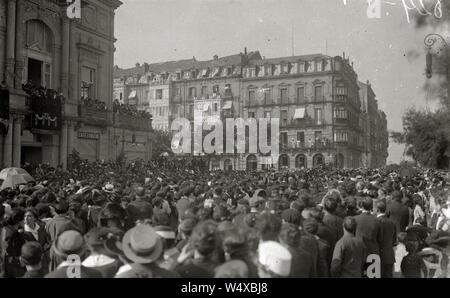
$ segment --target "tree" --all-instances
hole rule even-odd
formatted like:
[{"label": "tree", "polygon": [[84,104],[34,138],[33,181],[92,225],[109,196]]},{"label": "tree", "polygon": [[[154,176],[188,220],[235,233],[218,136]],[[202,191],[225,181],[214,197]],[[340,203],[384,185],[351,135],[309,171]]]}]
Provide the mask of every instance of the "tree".
[{"label": "tree", "polygon": [[391,138],[398,143],[406,144],[407,148],[405,154],[411,157],[416,161],[423,166],[442,169],[448,168],[450,164],[450,117],[447,110],[443,109],[435,112],[421,111],[411,108],[403,115],[403,132],[395,132],[391,134]]}]

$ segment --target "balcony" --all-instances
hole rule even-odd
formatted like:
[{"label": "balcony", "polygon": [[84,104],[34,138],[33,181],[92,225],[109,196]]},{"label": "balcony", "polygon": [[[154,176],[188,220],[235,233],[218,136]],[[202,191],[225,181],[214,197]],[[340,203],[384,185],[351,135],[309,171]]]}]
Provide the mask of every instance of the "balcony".
[{"label": "balcony", "polygon": [[95,125],[106,126],[108,125],[108,112],[106,108],[101,108],[97,106],[88,106],[83,104],[79,104],[78,109],[79,117],[81,118],[83,122]]},{"label": "balcony", "polygon": [[152,130],[152,119],[144,116],[136,115],[124,114],[120,113],[116,113],[114,116],[114,124],[121,127],[131,129],[133,130],[146,131]]},{"label": "balcony", "polygon": [[297,141],[286,143],[281,143],[280,145],[280,149],[286,151],[306,151],[310,152],[320,150],[324,150],[335,149],[337,144],[333,143],[330,139],[323,138],[322,140],[317,140],[319,141],[308,143],[310,142],[303,142]]},{"label": "balcony", "polygon": [[336,102],[347,102],[348,96],[346,95],[333,95],[333,100]]}]

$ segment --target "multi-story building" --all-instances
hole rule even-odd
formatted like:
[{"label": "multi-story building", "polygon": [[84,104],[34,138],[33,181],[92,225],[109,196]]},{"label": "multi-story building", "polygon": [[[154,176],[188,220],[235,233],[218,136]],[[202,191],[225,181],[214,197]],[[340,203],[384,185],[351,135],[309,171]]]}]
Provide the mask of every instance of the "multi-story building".
[{"label": "multi-story building", "polygon": [[386,114],[378,109],[378,102],[375,94],[369,81],[365,82],[367,83],[358,82],[363,110],[362,121],[363,119],[364,139],[364,154],[365,166],[373,168],[378,168],[386,164],[388,153],[387,153],[389,138],[387,128]]},{"label": "multi-story building", "polygon": [[[114,12],[122,3],[117,0],[95,0],[83,2],[80,21],[67,18],[67,1],[45,0],[0,0],[0,71],[0,79],[6,81],[9,91],[9,126],[5,135],[0,136],[0,161],[3,167],[20,166],[26,162],[39,163],[48,163],[53,166],[60,164],[65,169],[73,149],[79,152],[80,156],[91,160],[100,159],[108,160],[116,158],[123,152],[129,159],[138,158],[149,159],[151,154],[151,118],[132,117],[123,113],[113,113],[113,94]],[[26,82],[36,87],[42,87],[59,92],[65,99],[56,113],[60,119],[53,118],[57,129],[36,129],[36,123],[45,116],[45,106],[39,112],[33,104],[34,100],[21,86]]]},{"label": "multi-story building", "polygon": [[[348,60],[337,57],[333,58],[329,56],[319,54],[303,56],[286,57],[253,61],[244,69],[242,90],[244,106],[243,116],[250,118],[280,118],[280,156],[278,162],[278,168],[305,168],[331,163],[341,167],[356,167],[360,165],[361,149],[358,143],[360,135],[359,125],[360,103],[358,93],[357,76]],[[259,168],[262,163],[256,161],[262,157],[253,154],[241,157],[241,168]]]},{"label": "multi-story building", "polygon": [[[347,57],[333,57],[320,54],[266,59],[261,57],[259,51],[247,53],[246,48],[244,53],[220,58],[216,55],[210,61],[199,61],[192,59],[148,65],[153,84],[157,84],[156,92],[150,91],[150,97],[156,96],[157,100],[149,100],[149,107],[154,116],[158,99],[168,105],[170,113],[168,125],[177,117],[182,117],[194,122],[194,116],[210,117],[223,120],[227,118],[277,118],[280,122],[280,157],[274,167],[281,168],[309,168],[330,163],[338,167],[361,167],[369,164],[368,152],[374,152],[370,132],[375,135],[376,119],[368,116],[378,113],[374,92],[369,87],[361,91],[357,75]],[[266,167],[261,161],[265,157],[260,154],[230,154],[223,153],[210,155],[211,169],[260,169]],[[122,86],[118,86],[116,94],[120,92]],[[121,77],[122,81],[126,82],[127,77]],[[359,95],[365,96],[362,102]],[[368,103],[367,94],[371,97]],[[148,89],[152,91],[150,82]],[[168,101],[165,94],[169,95]]]}]

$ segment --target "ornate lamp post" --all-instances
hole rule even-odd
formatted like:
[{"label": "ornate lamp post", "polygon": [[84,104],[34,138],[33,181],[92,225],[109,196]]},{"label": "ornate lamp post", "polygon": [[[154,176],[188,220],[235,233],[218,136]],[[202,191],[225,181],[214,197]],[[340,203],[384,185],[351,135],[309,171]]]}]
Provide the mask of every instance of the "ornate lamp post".
[{"label": "ornate lamp post", "polygon": [[449,46],[444,37],[436,33],[432,33],[427,35],[424,39],[424,43],[428,48],[428,52],[426,56],[426,75],[428,79],[432,78],[432,50],[434,50],[436,55],[439,55],[442,51],[446,56],[446,68],[447,88],[447,92],[448,96],[447,101],[448,108],[450,109],[450,83],[449,66],[450,50]]}]

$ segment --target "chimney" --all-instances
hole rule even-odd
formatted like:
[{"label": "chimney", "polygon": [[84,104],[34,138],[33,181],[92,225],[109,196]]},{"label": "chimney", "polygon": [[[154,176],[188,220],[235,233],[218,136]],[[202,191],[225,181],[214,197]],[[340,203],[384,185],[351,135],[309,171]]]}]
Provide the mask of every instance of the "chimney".
[{"label": "chimney", "polygon": [[245,47],[244,50],[244,54],[247,55],[247,47]]},{"label": "chimney", "polygon": [[213,56],[214,61],[217,61],[218,59],[218,55],[217,54]]},{"label": "chimney", "polygon": [[343,52],[343,58],[345,61],[345,52]]},{"label": "chimney", "polygon": [[136,67],[140,67],[140,63],[138,61],[135,65]]},{"label": "chimney", "polygon": [[195,63],[196,59],[194,55],[193,58],[192,58]]}]

